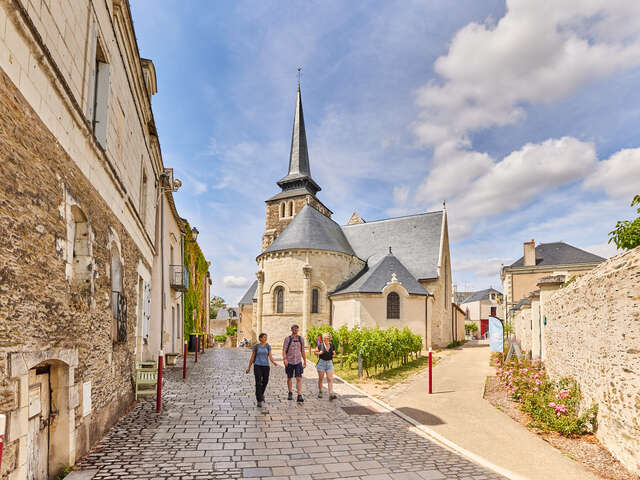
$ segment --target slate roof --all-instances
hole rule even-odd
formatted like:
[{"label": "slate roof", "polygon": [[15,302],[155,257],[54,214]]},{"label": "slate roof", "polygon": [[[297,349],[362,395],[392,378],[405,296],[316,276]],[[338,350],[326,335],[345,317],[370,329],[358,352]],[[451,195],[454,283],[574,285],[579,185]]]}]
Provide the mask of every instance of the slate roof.
[{"label": "slate roof", "polygon": [[308,152],[301,96],[300,85],[298,85],[296,107],[295,111],[290,154],[289,166],[289,170],[287,175],[277,182],[279,186],[285,190],[292,188],[296,188],[302,184],[314,192],[314,194],[321,189],[317,183],[311,178]]},{"label": "slate roof", "polygon": [[427,291],[406,268],[393,254],[389,253],[371,267],[366,267],[354,278],[342,285],[338,287],[332,295],[352,293],[378,293],[382,292],[387,283],[391,281],[392,275],[394,272],[398,280],[409,293],[415,295],[428,295]]},{"label": "slate roof", "polygon": [[338,224],[308,204],[302,209],[276,239],[263,253],[293,249],[310,249],[334,251],[356,256],[354,251],[342,230]]},{"label": "slate roof", "polygon": [[470,303],[475,301],[479,301],[484,300],[489,298],[490,293],[494,292],[502,296],[502,293],[495,289],[489,288],[490,289],[479,290],[481,291],[472,292],[460,302],[461,304]]},{"label": "slate roof", "polygon": [[237,308],[233,307],[228,307],[226,308],[220,308],[217,313],[216,320],[226,320],[232,318],[237,318]]},{"label": "slate roof", "polygon": [[[589,263],[600,263],[606,260],[599,256],[567,244],[563,242],[554,242],[552,243],[540,244],[535,247],[536,261],[536,266],[567,265]],[[511,267],[524,267],[524,257],[522,257],[509,266]]]},{"label": "slate roof", "polygon": [[436,278],[439,256],[443,217],[443,211],[436,211],[427,213],[351,225],[342,226],[343,232],[356,255],[370,265],[376,265],[388,252],[391,246],[393,254],[409,271],[416,280]]},{"label": "slate roof", "polygon": [[526,297],[525,297],[518,301],[518,303],[511,309],[514,310],[519,310],[522,306],[526,304],[530,304],[532,302]]},{"label": "slate roof", "polygon": [[252,304],[255,293],[257,289],[258,282],[256,279],[251,285],[249,288],[238,303],[239,305],[243,305]]},{"label": "slate roof", "polygon": [[300,188],[296,188],[282,191],[268,199],[267,201],[275,200],[297,196],[310,194],[314,194],[312,190],[305,187]]}]

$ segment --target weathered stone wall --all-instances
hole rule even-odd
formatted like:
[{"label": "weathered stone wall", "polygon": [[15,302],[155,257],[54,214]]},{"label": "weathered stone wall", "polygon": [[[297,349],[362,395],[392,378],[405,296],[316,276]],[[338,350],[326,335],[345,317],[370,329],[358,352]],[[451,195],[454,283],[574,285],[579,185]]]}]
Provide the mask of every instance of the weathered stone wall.
[{"label": "weathered stone wall", "polygon": [[[132,400],[137,302],[138,263],[142,262],[148,271],[151,266],[145,263],[140,250],[111,209],[37,116],[4,72],[0,68],[0,161],[2,168],[0,179],[0,282],[0,411],[6,413],[16,409],[22,386],[9,380],[7,353],[12,352],[30,352],[63,348],[77,351],[78,361],[74,380],[75,398],[82,399],[82,383],[91,381],[92,414],[82,418],[79,401],[76,410],[76,453],[81,456],[111,426]],[[71,285],[67,279],[66,240],[68,236],[65,200],[71,198],[86,214],[90,228],[92,288]],[[114,343],[111,303],[110,240],[114,233],[118,236],[123,267],[123,284],[128,303],[127,342]],[[7,445],[9,460],[1,465],[5,476],[12,467],[11,456],[15,455],[16,445]]]},{"label": "weathered stone wall", "polygon": [[640,247],[614,257],[555,293],[545,304],[544,312],[547,322],[544,332],[546,342],[546,367],[553,378],[571,377],[577,380],[582,392],[584,407],[598,403],[598,437],[604,446],[632,472],[640,474],[640,373]]},{"label": "weathered stone wall", "polygon": [[254,309],[254,304],[239,305],[238,336],[237,334],[238,341],[242,341],[245,337],[251,341],[257,341],[257,335],[260,334],[255,332],[254,323],[254,317],[253,313]]}]

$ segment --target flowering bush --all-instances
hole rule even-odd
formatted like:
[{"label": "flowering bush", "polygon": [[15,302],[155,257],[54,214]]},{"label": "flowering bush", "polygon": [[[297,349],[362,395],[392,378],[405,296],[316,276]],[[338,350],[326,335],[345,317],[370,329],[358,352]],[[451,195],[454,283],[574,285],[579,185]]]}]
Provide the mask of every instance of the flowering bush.
[{"label": "flowering bush", "polygon": [[557,382],[553,382],[548,378],[543,364],[540,360],[519,362],[515,361],[504,362],[500,355],[497,364],[497,376],[506,387],[512,398],[520,403],[522,410],[530,414],[533,426],[545,430],[552,430],[568,436],[594,432],[596,425],[597,406],[593,406],[585,412],[580,415],[580,404],[581,396],[577,384],[572,379],[563,379]]}]

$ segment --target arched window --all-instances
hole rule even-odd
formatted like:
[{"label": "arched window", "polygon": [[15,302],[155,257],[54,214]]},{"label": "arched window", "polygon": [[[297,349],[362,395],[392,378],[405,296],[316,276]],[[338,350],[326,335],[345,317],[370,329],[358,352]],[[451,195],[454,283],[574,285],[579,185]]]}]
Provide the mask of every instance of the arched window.
[{"label": "arched window", "polygon": [[293,201],[289,202],[288,216],[290,217],[293,216]]},{"label": "arched window", "polygon": [[91,273],[91,259],[89,247],[89,228],[87,218],[83,211],[75,205],[70,207],[73,219],[73,247],[72,276],[72,284],[90,289]]},{"label": "arched window", "polygon": [[400,319],[400,299],[398,294],[394,292],[390,292],[387,297],[387,319]]},{"label": "arched window", "polygon": [[284,201],[280,206],[280,216],[281,218],[285,217],[285,212],[286,204]]},{"label": "arched window", "polygon": [[318,313],[319,311],[319,290],[315,287],[312,291],[312,313]]},{"label": "arched window", "polygon": [[275,297],[276,313],[283,313],[284,303],[284,291],[283,287],[277,287],[275,291]]}]

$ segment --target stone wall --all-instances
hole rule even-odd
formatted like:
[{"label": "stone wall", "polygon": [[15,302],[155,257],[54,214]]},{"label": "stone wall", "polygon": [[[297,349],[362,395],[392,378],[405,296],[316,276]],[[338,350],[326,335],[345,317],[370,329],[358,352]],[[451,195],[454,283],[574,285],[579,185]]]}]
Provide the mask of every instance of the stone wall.
[{"label": "stone wall", "polygon": [[[133,399],[133,381],[137,302],[138,264],[149,270],[140,250],[121,222],[34,112],[5,73],[0,68],[0,162],[2,166],[0,183],[0,291],[0,412],[13,415],[25,393],[25,385],[15,381],[9,367],[9,354],[53,351],[63,348],[77,353],[77,365],[69,380],[73,385],[76,455],[82,455],[116,420]],[[67,270],[69,259],[66,245],[69,233],[66,203],[71,201],[81,208],[88,220],[91,258],[91,287],[69,283]],[[125,343],[114,343],[111,285],[111,248],[114,236],[118,238],[119,250],[123,267],[123,291],[128,300],[127,339]],[[4,476],[17,467],[24,454],[13,440],[19,424],[10,422],[7,450],[0,475]],[[91,381],[91,414],[82,417],[82,385]]]},{"label": "stone wall", "polygon": [[544,308],[547,324],[544,329],[546,348],[546,366],[552,378],[571,377],[577,380],[582,392],[584,407],[598,403],[598,437],[602,444],[632,472],[640,475],[640,376],[640,247],[612,258],[551,296]]},{"label": "stone wall", "polygon": [[253,314],[255,302],[252,304],[243,304],[238,307],[239,312],[238,329],[238,341],[242,341],[245,337],[251,341],[257,341],[257,335],[260,334],[255,332],[254,320],[254,316]]}]

